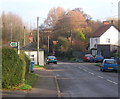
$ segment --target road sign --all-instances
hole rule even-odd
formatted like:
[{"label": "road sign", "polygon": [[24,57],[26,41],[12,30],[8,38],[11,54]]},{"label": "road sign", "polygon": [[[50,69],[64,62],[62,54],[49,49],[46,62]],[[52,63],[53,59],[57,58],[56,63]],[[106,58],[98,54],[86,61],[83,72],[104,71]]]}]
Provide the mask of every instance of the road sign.
[{"label": "road sign", "polygon": [[18,46],[17,42],[10,42],[10,46],[13,47],[17,47]]}]

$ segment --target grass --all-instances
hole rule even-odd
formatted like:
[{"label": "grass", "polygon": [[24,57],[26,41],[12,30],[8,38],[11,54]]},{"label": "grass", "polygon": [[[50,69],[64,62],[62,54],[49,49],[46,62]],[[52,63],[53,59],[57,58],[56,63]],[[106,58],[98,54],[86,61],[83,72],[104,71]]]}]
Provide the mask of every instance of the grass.
[{"label": "grass", "polygon": [[95,66],[99,66],[100,68],[101,64],[102,63],[98,63],[96,64],[95,65]]},{"label": "grass", "polygon": [[35,64],[34,67],[35,68],[45,68],[45,66]]},{"label": "grass", "polygon": [[23,84],[22,84],[11,89],[11,90],[13,89],[16,90],[14,89],[19,90],[31,90],[33,85],[36,81],[39,76],[39,75],[32,73],[28,73],[26,77],[26,79]]},{"label": "grass", "polygon": [[32,73],[28,73],[26,77],[25,83],[21,86],[20,85],[19,89],[26,90],[31,90],[33,85],[37,79],[39,75]]}]

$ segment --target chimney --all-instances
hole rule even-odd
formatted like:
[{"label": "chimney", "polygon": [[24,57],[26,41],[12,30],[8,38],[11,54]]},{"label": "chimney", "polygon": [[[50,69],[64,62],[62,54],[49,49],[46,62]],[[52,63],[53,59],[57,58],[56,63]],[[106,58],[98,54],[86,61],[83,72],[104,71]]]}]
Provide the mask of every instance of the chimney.
[{"label": "chimney", "polygon": [[111,22],[112,26],[114,23],[114,21],[112,19]]},{"label": "chimney", "polygon": [[105,25],[109,25],[111,23],[108,21],[103,21],[104,26]]}]

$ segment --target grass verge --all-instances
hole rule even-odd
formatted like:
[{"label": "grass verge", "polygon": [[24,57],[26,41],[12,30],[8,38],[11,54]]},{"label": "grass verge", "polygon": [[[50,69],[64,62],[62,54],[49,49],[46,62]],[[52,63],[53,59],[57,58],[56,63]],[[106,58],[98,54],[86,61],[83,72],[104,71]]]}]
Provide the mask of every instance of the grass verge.
[{"label": "grass verge", "polygon": [[35,64],[34,67],[35,68],[45,68],[45,66]]},{"label": "grass verge", "polygon": [[101,65],[101,63],[98,63],[94,65],[100,67]]},{"label": "grass verge", "polygon": [[31,90],[33,85],[36,81],[39,76],[39,75],[32,73],[28,73],[26,77],[26,79],[24,83],[25,84],[20,85],[22,86],[17,87],[18,89],[23,90]]},{"label": "grass verge", "polygon": [[39,76],[38,74],[30,73],[29,72],[26,76],[24,83],[21,84],[21,85],[13,87],[14,88],[6,89],[2,89],[5,90],[27,90],[25,91],[31,90],[33,85],[37,80]]}]

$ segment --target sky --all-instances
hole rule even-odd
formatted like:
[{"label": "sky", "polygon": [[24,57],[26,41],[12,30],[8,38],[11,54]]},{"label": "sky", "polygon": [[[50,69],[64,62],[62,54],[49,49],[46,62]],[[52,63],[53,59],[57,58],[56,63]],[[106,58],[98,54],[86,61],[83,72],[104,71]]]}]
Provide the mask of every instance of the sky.
[{"label": "sky", "polygon": [[33,28],[36,24],[37,16],[40,17],[40,24],[44,22],[45,18],[47,18],[47,15],[51,8],[61,6],[59,7],[63,7],[65,10],[70,9],[78,8],[82,8],[85,13],[90,15],[91,16],[93,20],[104,20],[110,17],[116,18],[117,16],[118,18],[118,4],[119,0],[0,0],[0,13],[1,15],[2,11],[7,12],[5,13],[10,12],[14,13],[18,15],[22,18],[24,22],[32,26]]}]

